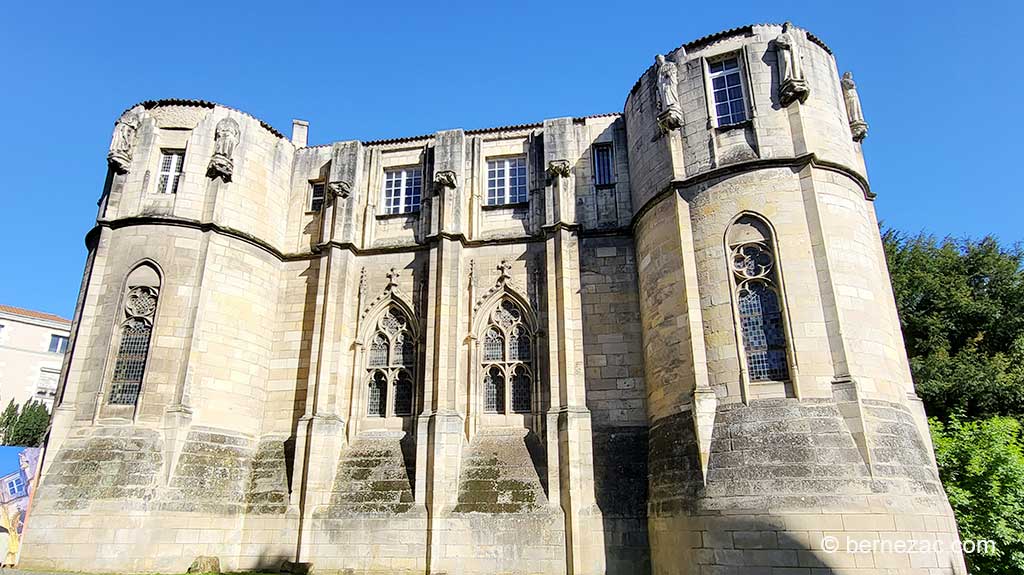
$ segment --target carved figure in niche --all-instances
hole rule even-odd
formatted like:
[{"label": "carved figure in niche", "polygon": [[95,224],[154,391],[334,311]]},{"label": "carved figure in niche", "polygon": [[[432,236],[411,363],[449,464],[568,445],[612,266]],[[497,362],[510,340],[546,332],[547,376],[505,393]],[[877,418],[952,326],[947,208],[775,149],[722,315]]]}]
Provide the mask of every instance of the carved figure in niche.
[{"label": "carved figure in niche", "polygon": [[782,33],[774,40],[777,55],[780,83],[780,102],[784,107],[795,101],[799,100],[802,104],[809,96],[810,90],[803,73],[799,41],[799,33],[794,30],[792,23],[787,21],[783,26]]},{"label": "carved figure in niche", "polygon": [[120,118],[115,125],[108,155],[108,161],[119,173],[127,173],[131,162],[137,131],[141,122],[139,115],[133,111],[129,111]]},{"label": "carved figure in niche", "polygon": [[845,103],[848,114],[850,128],[854,141],[860,142],[867,136],[868,126],[864,118],[855,83],[851,72],[845,72],[841,81]]},{"label": "carved figure in niche", "polygon": [[682,126],[683,118],[678,95],[678,68],[676,63],[668,61],[663,55],[659,54],[656,57],[656,65],[658,100],[659,109],[658,122],[663,132]]},{"label": "carved figure in niche", "polygon": [[211,177],[221,176],[225,181],[230,181],[233,173],[233,152],[239,141],[240,130],[236,121],[230,118],[223,118],[217,125],[215,129],[215,139],[214,152],[210,162],[208,172]]}]

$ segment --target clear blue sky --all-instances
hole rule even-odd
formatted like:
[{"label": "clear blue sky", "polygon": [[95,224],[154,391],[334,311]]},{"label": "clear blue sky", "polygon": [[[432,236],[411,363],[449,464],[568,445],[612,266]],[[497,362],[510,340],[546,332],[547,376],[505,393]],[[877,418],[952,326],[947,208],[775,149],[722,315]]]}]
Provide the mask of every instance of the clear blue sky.
[{"label": "clear blue sky", "polygon": [[626,94],[656,55],[698,37],[742,24],[791,20],[822,38],[835,51],[841,69],[854,71],[871,132],[864,146],[880,219],[899,230],[957,236],[995,234],[1007,243],[1024,240],[1020,110],[1022,94],[1020,36],[1024,12],[1020,2],[779,1],[565,2],[298,2],[52,3],[42,1],[5,3],[0,25],[1,107],[8,135],[0,144],[0,193],[2,200],[0,302],[72,316],[86,253],[82,239],[92,225],[105,174],[105,155],[114,119],[138,100],[174,97],[207,99],[242,109],[289,134],[292,117],[310,121],[310,143],[422,134],[454,127],[473,128],[536,121],[546,118],[620,111]]}]

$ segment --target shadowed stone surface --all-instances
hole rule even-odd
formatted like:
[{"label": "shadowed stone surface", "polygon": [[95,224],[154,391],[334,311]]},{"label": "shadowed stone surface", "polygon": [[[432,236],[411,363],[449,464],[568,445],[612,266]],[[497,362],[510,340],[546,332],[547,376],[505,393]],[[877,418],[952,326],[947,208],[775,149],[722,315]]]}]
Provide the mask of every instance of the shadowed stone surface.
[{"label": "shadowed stone surface", "polygon": [[383,514],[401,514],[410,511],[413,501],[411,479],[414,474],[413,465],[405,460],[400,438],[392,436],[370,436],[358,438],[342,455],[329,505],[318,512],[324,517],[334,517],[360,513]]},{"label": "shadowed stone surface", "polygon": [[157,495],[157,478],[162,465],[162,444],[159,432],[138,428],[121,427],[117,428],[91,428],[82,430],[81,435],[69,438],[65,448],[58,453],[51,469],[40,489],[40,496],[51,500],[56,510],[86,510],[92,501],[116,501],[126,509],[146,510]]},{"label": "shadowed stone surface", "polygon": [[458,501],[454,511],[458,513],[474,512],[491,513],[523,513],[537,510],[548,503],[537,472],[527,447],[527,441],[535,441],[534,436],[481,434],[472,442],[463,463],[463,472],[460,478]]}]

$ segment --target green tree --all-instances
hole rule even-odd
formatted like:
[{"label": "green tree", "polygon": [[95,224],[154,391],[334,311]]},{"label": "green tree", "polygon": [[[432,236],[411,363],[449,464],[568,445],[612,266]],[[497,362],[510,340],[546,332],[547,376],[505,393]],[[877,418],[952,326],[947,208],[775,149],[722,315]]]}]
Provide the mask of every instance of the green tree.
[{"label": "green tree", "polygon": [[973,421],[961,421],[954,416],[946,425],[934,418],[930,422],[941,478],[958,521],[962,541],[993,540],[996,548],[966,555],[972,573],[988,575],[1024,575],[1024,451],[1021,423],[1010,416]]},{"label": "green tree", "polygon": [[911,367],[917,390],[930,414],[946,421],[955,413],[964,418],[990,417],[996,415],[1024,416],[1024,252],[1019,246],[1003,249],[994,238],[987,237],[979,241],[946,239],[941,241],[927,235],[905,237],[892,230],[886,230],[883,239]]},{"label": "green tree", "polygon": [[46,407],[43,403],[32,400],[23,406],[15,422],[8,427],[4,435],[4,444],[8,445],[30,447],[38,447],[42,445],[49,425],[50,415]]},{"label": "green tree", "polygon": [[9,435],[10,431],[16,422],[19,416],[19,408],[12,399],[0,416],[0,438],[6,446],[6,439]]}]

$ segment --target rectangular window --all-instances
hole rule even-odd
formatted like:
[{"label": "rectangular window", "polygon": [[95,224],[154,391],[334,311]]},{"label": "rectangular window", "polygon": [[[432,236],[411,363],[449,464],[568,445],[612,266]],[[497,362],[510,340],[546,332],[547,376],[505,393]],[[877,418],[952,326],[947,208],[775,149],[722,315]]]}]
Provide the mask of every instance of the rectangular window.
[{"label": "rectangular window", "polygon": [[488,160],[487,165],[487,205],[498,205],[523,203],[528,201],[526,156],[518,156],[517,157]]},{"label": "rectangular window", "polygon": [[185,151],[183,150],[161,150],[160,175],[157,192],[167,194],[175,194],[178,188],[179,182],[181,178]]},{"label": "rectangular window", "polygon": [[420,207],[422,187],[422,169],[418,167],[390,169],[385,171],[384,197],[384,214],[399,214],[419,211]]},{"label": "rectangular window", "polygon": [[309,212],[321,212],[324,203],[326,186],[324,182],[311,183],[310,199],[308,209]]},{"label": "rectangular window", "polygon": [[613,158],[612,144],[594,144],[593,149],[594,175],[595,185],[599,186],[614,185]]},{"label": "rectangular window", "polygon": [[19,477],[15,477],[7,481],[7,489],[9,496],[14,497],[20,496],[24,494],[24,484],[23,480]]},{"label": "rectangular window", "polygon": [[746,96],[743,75],[738,56],[728,58],[709,63],[709,71],[718,126],[726,126],[746,121],[748,117],[746,106]]},{"label": "rectangular window", "polygon": [[67,348],[68,341],[68,337],[64,336],[56,335],[52,335],[51,338],[49,348],[49,352],[54,353],[65,353]]}]

